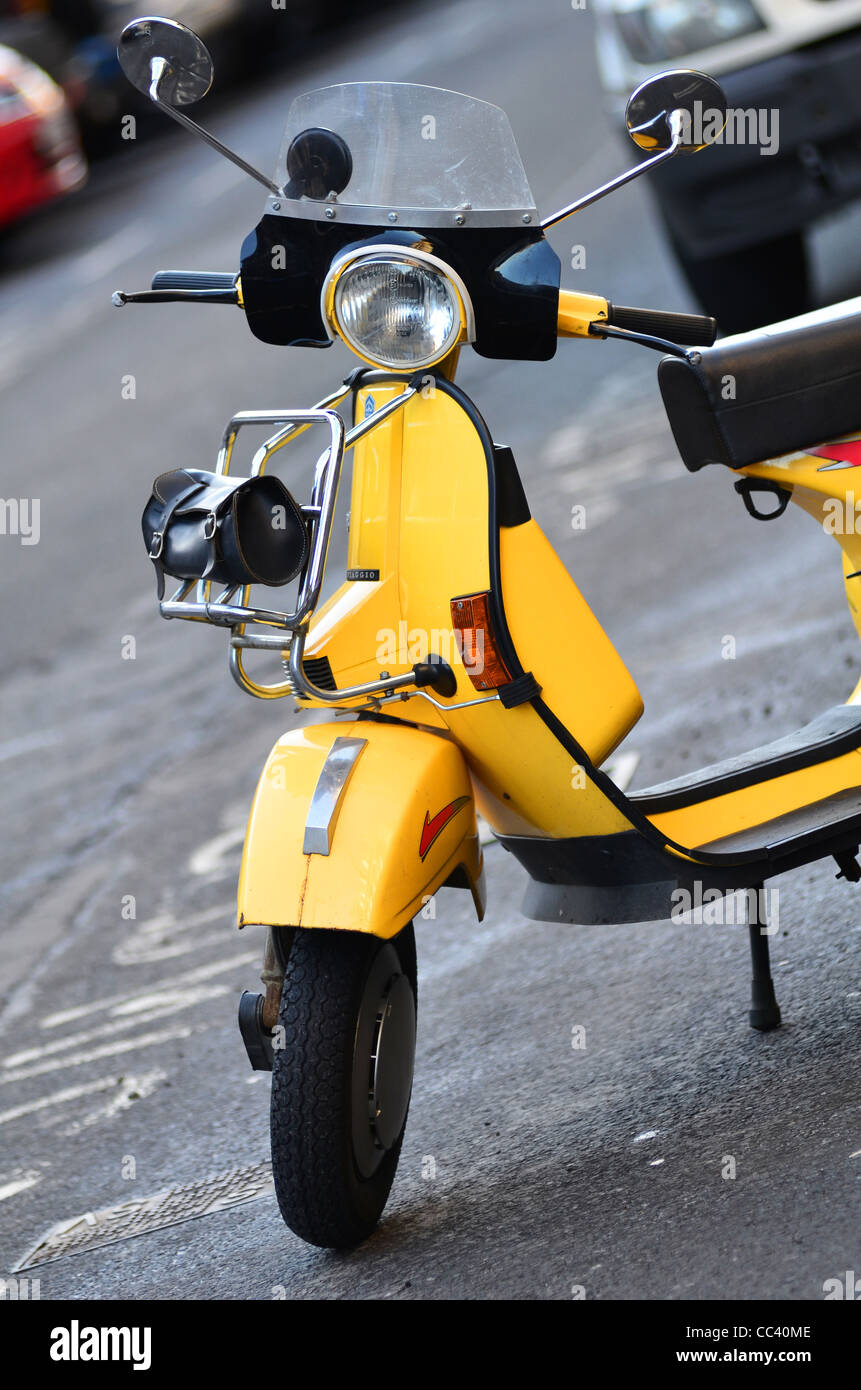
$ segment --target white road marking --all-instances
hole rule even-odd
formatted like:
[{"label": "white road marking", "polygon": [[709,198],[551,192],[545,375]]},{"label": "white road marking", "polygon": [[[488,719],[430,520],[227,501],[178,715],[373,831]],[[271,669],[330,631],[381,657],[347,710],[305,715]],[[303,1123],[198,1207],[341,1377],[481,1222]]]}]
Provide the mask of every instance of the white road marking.
[{"label": "white road marking", "polygon": [[55,1037],[45,1044],[18,1052],[4,1059],[2,1069],[16,1069],[49,1056],[56,1058],[66,1049],[85,1046],[99,1039],[116,1035],[130,1028],[155,1021],[173,1012],[192,1007],[198,1003],[226,995],[229,991],[226,985],[202,985],[194,989],[183,991],[174,991],[172,996],[166,991],[163,997],[164,1002],[143,1012],[120,1018],[113,1022],[103,1024],[91,1030],[64,1037]]},{"label": "white road marking", "polygon": [[34,751],[59,744],[62,740],[59,731],[48,730],[41,733],[28,735],[0,744],[0,762],[5,762]]},{"label": "white road marking", "polygon": [[128,1109],[139,1100],[145,1099],[154,1092],[161,1083],[167,1079],[167,1073],[158,1068],[138,1076],[125,1076],[119,1081],[115,1091],[101,1104],[64,1128],[61,1132],[64,1137],[71,1137],[103,1120],[109,1120]]},{"label": "white road marking", "polygon": [[201,845],[189,858],[189,870],[197,876],[222,877],[233,870],[233,866],[224,862],[226,854],[244,841],[246,828],[242,825],[223,832]]},{"label": "white road marking", "polygon": [[[112,951],[112,961],[125,966],[169,959],[197,950],[205,945],[224,943],[228,929],[235,926],[235,904],[231,902],[188,915],[179,923],[171,913],[162,913],[131,929],[129,933]],[[218,919],[224,923],[224,929],[205,935],[199,932],[199,926]]]},{"label": "white road marking", "polygon": [[74,1102],[88,1095],[94,1094],[114,1088],[118,1083],[118,1078],[113,1076],[77,1086],[67,1088],[34,1101],[27,1102],[0,1113],[0,1125],[13,1121],[24,1116],[51,1109],[53,1106]]},{"label": "white road marking", "polygon": [[11,1084],[37,1076],[136,1051],[168,1042],[190,1037],[194,1030],[189,1026],[181,1026],[145,1035],[141,1037],[123,1040],[87,1051],[70,1055],[63,1053],[55,1058],[1,1077],[0,1086]]},{"label": "white road marking", "polygon": [[[50,1029],[61,1026],[76,1019],[132,1002],[145,996],[130,994],[121,994],[112,996],[61,1011],[45,1017],[41,1022],[42,1029]],[[197,983],[223,971],[254,962],[261,958],[261,951],[249,951],[237,956],[220,959],[172,978],[171,985],[178,988]]]},{"label": "white road marking", "polygon": [[214,984],[181,989],[168,986],[161,990],[144,995],[117,1006],[110,1011],[113,1017],[122,1023],[135,1024],[146,1021],[157,1013],[169,1012],[184,1008],[190,1008],[199,1003],[223,996],[229,992],[228,986],[221,984]]},{"label": "white road marking", "polygon": [[41,1180],[41,1174],[36,1171],[23,1172],[19,1178],[10,1181],[0,1186],[0,1201],[4,1201],[17,1194],[33,1187]]},{"label": "white road marking", "polygon": [[212,945],[222,945],[224,941],[224,932],[220,930],[212,933],[190,935],[181,941],[160,945],[156,943],[148,947],[145,943],[137,942],[116,949],[112,954],[112,962],[123,965],[131,965],[169,960],[185,954],[195,952]]}]

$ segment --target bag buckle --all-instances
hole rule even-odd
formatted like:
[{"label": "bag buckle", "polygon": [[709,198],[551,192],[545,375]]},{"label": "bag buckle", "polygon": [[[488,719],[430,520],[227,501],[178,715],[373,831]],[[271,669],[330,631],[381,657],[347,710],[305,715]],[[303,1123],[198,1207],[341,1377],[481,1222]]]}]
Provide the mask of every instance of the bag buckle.
[{"label": "bag buckle", "polygon": [[152,560],[156,560],[160,558],[162,554],[164,546],[164,536],[162,531],[154,531],[148,556]]},{"label": "bag buckle", "polygon": [[217,516],[215,512],[209,512],[205,520],[203,533],[204,539],[208,542],[213,540],[216,534],[218,522]]}]

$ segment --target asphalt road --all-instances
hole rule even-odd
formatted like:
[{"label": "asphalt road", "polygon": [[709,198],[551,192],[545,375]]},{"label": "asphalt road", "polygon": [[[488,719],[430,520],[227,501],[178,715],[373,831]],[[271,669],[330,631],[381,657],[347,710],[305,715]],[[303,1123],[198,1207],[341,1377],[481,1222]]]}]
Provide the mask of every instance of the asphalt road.
[{"label": "asphalt road", "polygon": [[[517,912],[525,877],[497,845],[488,848],[489,914],[477,927],[460,893],[443,891],[434,920],[418,921],[420,1024],[414,1101],[399,1173],[379,1234],[350,1256],[311,1251],[282,1226],[271,1192],[193,1221],[193,1183],[218,1175],[225,1204],[258,1185],[268,1153],[268,1078],[250,1072],[234,1023],[238,990],[255,986],[263,937],[232,928],[233,896],[245,816],[267,748],[294,717],[287,706],[252,703],[229,680],[223,636],[158,620],[138,522],[154,474],[182,462],[208,467],[227,416],[236,409],[312,404],[347,367],[347,356],[265,348],[230,309],[111,309],[111,289],[145,287],[156,267],[231,268],[262,204],[256,185],[181,134],[127,151],[97,172],[86,197],[12,238],[0,287],[0,381],[3,393],[2,496],[40,499],[39,545],[2,537],[0,936],[0,1274],[11,1270],[52,1226],[176,1188],[169,1226],[29,1268],[44,1298],[572,1298],[821,1299],[824,1280],[861,1267],[859,1240],[859,906],[826,864],[783,879],[773,962],[786,1026],[764,1037],[747,1028],[748,963],[744,929],[662,923],[605,929],[530,924]],[[641,786],[779,735],[848,695],[858,666],[834,545],[800,514],[765,527],[748,520],[725,474],[685,474],[661,411],[653,357],[618,344],[566,344],[550,365],[465,360],[460,380],[517,455],[533,508],[627,660],[646,698],[646,715],[627,740]],[[271,168],[290,96],[335,81],[377,76],[449,86],[495,101],[509,112],[540,209],[549,211],[619,169],[628,155],[605,119],[592,58],[590,17],[561,1],[465,0],[362,24],[330,51],[219,105],[212,125],[248,157]],[[573,242],[586,245],[586,271],[566,271],[565,282],[629,304],[693,308],[663,246],[646,190],[634,185],[552,233],[564,261]],[[816,241],[823,296],[858,293],[857,222],[843,218]],[[573,503],[587,505],[585,532],[567,524]],[[585,1027],[586,1049],[571,1048],[574,1026]],[[736,659],[723,660],[725,635],[736,638]]]}]

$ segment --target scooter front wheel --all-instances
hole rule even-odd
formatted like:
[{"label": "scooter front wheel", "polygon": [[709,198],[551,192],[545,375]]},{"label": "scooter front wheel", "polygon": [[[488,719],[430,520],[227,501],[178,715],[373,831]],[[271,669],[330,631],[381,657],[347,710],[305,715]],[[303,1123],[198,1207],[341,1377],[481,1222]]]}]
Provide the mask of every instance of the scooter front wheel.
[{"label": "scooter front wheel", "polygon": [[416,1033],[416,951],[411,923],[392,942],[349,931],[296,930],[287,961],[274,1049],[270,1121],[273,1175],[280,1210],[286,1224],[305,1241],[321,1247],[342,1248],[357,1245],[373,1231],[383,1211],[397,1167],[411,1093]]}]

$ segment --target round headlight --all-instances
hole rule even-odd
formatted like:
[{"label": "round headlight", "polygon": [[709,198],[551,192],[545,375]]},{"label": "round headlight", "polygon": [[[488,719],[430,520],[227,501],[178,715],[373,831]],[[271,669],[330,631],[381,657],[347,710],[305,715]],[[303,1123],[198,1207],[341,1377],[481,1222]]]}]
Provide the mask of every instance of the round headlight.
[{"label": "round headlight", "polygon": [[413,255],[365,254],[340,269],[333,267],[334,292],[331,297],[331,316],[338,331],[355,352],[381,366],[409,369],[432,365],[445,357],[463,335],[466,313],[464,297],[447,269]]}]

